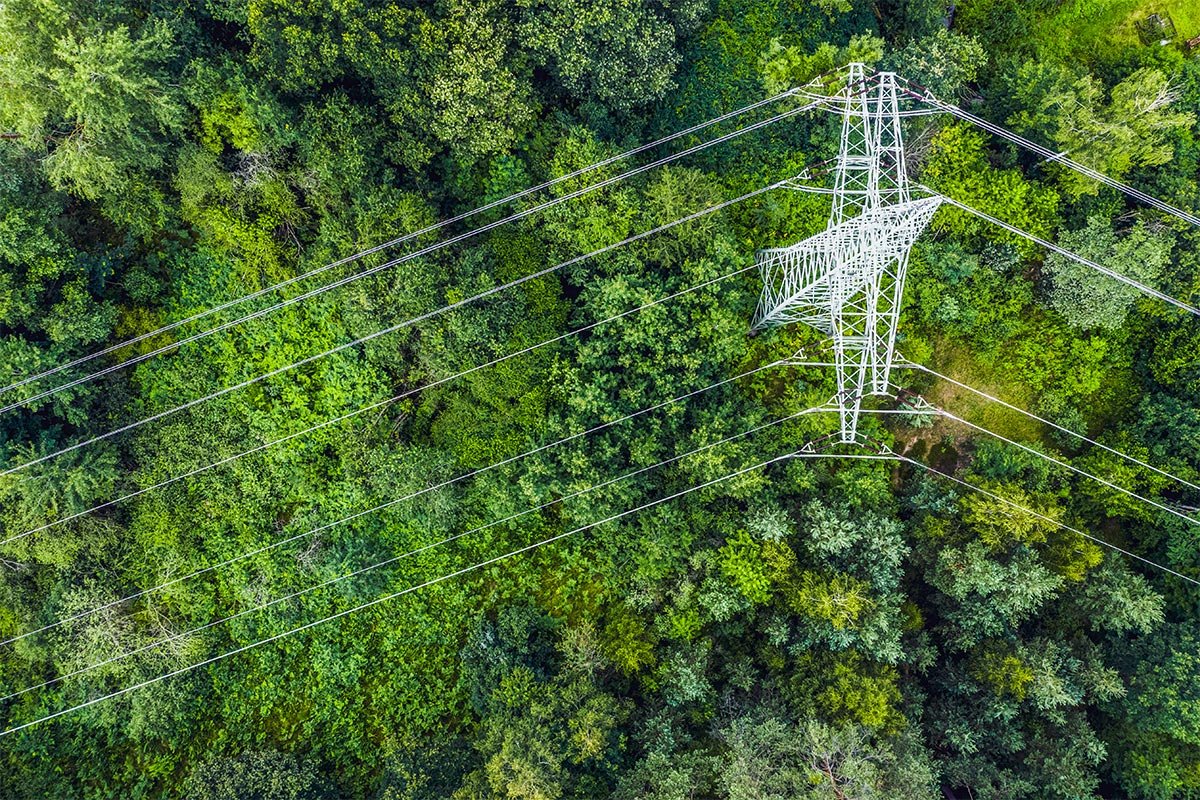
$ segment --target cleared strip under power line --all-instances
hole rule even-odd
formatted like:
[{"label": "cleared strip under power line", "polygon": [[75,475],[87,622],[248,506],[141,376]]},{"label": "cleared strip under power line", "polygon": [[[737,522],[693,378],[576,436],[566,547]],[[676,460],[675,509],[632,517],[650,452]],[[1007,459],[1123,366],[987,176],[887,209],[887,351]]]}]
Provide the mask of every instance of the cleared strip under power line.
[{"label": "cleared strip under power line", "polygon": [[1119,457],[1129,462],[1150,470],[1164,477],[1196,490],[1200,491],[1200,486],[1146,462],[1058,424],[1050,420],[1020,408],[999,398],[940,373],[926,366],[905,360],[895,366],[921,371],[973,393],[980,397],[1003,406],[1009,409],[1090,444]]},{"label": "cleared strip under power line", "polygon": [[1200,525],[1200,521],[1192,517],[1155,500],[1148,498],[1080,468],[1042,452],[957,416],[938,407],[932,407],[937,414],[952,420],[1014,446],[1022,450],[1103,485],[1116,491],[1180,518],[1194,525]]}]

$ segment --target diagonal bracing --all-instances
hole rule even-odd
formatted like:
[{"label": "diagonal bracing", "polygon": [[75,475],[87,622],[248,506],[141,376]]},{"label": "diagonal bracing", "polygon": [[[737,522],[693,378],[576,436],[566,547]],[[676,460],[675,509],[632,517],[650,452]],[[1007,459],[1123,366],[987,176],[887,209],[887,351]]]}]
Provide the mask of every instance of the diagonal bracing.
[{"label": "diagonal bracing", "polygon": [[898,105],[900,93],[894,73],[881,73],[871,81],[865,81],[863,64],[851,64],[841,99],[842,135],[835,171],[832,207],[828,229],[791,246],[760,251],[756,257],[765,287],[752,325],[757,329],[796,322],[806,324],[831,337],[834,351],[842,442],[855,442],[862,397],[887,393],[909,252],[943,200],[937,196],[911,200],[905,167]]}]

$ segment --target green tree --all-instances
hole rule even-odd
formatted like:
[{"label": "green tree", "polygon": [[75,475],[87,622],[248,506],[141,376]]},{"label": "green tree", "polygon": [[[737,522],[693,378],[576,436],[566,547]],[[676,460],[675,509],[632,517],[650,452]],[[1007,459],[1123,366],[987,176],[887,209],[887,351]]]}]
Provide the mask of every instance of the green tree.
[{"label": "green tree", "polygon": [[[1069,324],[1080,329],[1113,330],[1123,324],[1128,311],[1141,294],[1137,289],[1056,253],[1047,256],[1044,270],[1050,281],[1049,304],[1065,317]],[[1083,230],[1063,232],[1059,243],[1065,248],[1118,273],[1154,288],[1169,261],[1174,243],[1169,233],[1152,233],[1141,222],[1121,237],[1103,217],[1091,216]]]},{"label": "green tree", "polygon": [[[990,214],[1033,234],[1048,237],[1057,219],[1059,199],[1057,192],[1029,181],[1016,169],[997,170],[990,164],[982,134],[964,124],[952,124],[938,131],[933,138],[921,179],[935,190]],[[932,228],[978,239],[981,233],[988,241],[1005,241],[1006,236],[989,224],[954,208],[939,213],[932,223]],[[1032,252],[1030,244],[1015,238],[1017,245],[1027,252]]]},{"label": "green tree", "polygon": [[603,0],[599,2],[580,3],[575,0],[518,0],[522,11],[521,38],[573,99],[601,103],[613,109],[624,110],[659,99],[672,87],[672,77],[680,61],[676,46],[679,27],[686,29],[693,25],[703,7],[703,0],[662,3],[643,0]]},{"label": "green tree", "polygon": [[800,45],[784,45],[780,39],[774,39],[760,57],[760,67],[764,86],[768,94],[773,95],[804,84],[815,78],[852,62],[861,62],[871,67],[883,58],[884,40],[867,33],[852,36],[847,44],[840,47],[825,41],[813,49]]},{"label": "green tree", "polygon": [[[1008,81],[1008,91],[1019,109],[1006,121],[1020,133],[1030,134],[1073,159],[1119,180],[1133,168],[1163,165],[1173,157],[1173,133],[1195,123],[1194,114],[1174,109],[1181,97],[1166,75],[1154,68],[1139,69],[1111,88],[1106,103],[1104,85],[1092,75],[1075,76],[1065,67],[1052,61],[1026,61]],[[1070,169],[1055,167],[1061,182],[1071,195],[1096,194],[1101,184]]]},{"label": "green tree", "polygon": [[833,726],[810,720],[794,725],[775,717],[760,719],[743,717],[734,720],[718,733],[728,749],[718,772],[723,797],[733,800],[750,800],[754,798],[792,798],[807,800],[831,798],[854,798],[864,800],[895,797],[932,798],[937,796],[933,771],[927,756],[910,742],[872,737],[866,729],[854,726]]},{"label": "green tree", "polygon": [[424,167],[434,155],[448,148],[464,164],[510,148],[531,122],[536,112],[528,64],[516,55],[516,27],[505,4],[493,0],[477,3],[448,0],[439,3],[380,6],[364,0],[335,4],[286,2],[282,0],[251,0],[248,12],[248,29],[253,42],[252,60],[288,90],[312,90],[345,76],[358,76],[369,86],[393,123],[395,136],[388,148],[394,160],[413,169]]},{"label": "green tree", "polygon": [[495,689],[475,745],[484,761],[481,769],[466,777],[463,788],[454,796],[466,798],[482,794],[527,800],[550,800],[598,789],[595,773],[612,772],[619,749],[619,726],[626,712],[622,703],[600,690],[589,673],[564,673],[548,683],[539,682],[527,667],[518,667],[506,675]]},{"label": "green tree", "polygon": [[316,800],[335,799],[338,795],[328,788],[328,781],[319,774],[311,763],[287,753],[264,751],[246,753],[233,757],[216,756],[197,765],[183,784],[183,796],[189,800]]},{"label": "green tree", "polygon": [[512,56],[516,45],[516,30],[504,15],[505,5],[497,0],[474,2],[452,0],[446,4],[444,14],[435,24],[420,24],[403,56],[409,71],[407,79],[386,102],[393,119],[408,133],[409,146],[420,152],[426,131],[467,163],[482,156],[510,148],[535,115],[536,107],[520,62]]},{"label": "green tree", "polygon": [[1116,760],[1119,780],[1132,796],[1139,798],[1193,797],[1200,793],[1200,694],[1200,639],[1194,622],[1162,626],[1155,634],[1138,642],[1126,656],[1130,665],[1129,691],[1120,706],[1127,715],[1111,737],[1119,743]]},{"label": "green tree", "polygon": [[[149,233],[147,225],[161,220],[161,196],[149,182],[151,174],[165,163],[170,145],[183,120],[183,109],[165,65],[173,44],[173,35],[165,20],[151,19],[134,31],[124,24],[106,24],[100,16],[73,2],[39,2],[19,0],[0,7],[0,49],[6,53],[0,61],[0,125],[17,132],[23,146],[45,157],[45,171],[54,185],[89,200],[102,200],[126,222],[139,222],[142,232]],[[153,202],[153,208],[136,209],[137,203]]]},{"label": "green tree", "polygon": [[910,41],[902,48],[885,58],[885,65],[905,77],[929,89],[936,96],[951,103],[971,83],[975,80],[988,61],[987,53],[981,43],[974,37],[957,34],[939,26],[928,35]]},{"label": "green tree", "polygon": [[[5,384],[63,363],[82,348],[103,341],[120,322],[116,304],[96,288],[120,267],[125,255],[119,250],[106,254],[103,241],[76,241],[83,234],[67,212],[67,197],[50,189],[35,163],[13,148],[0,148],[0,374]],[[34,409],[45,409],[75,425],[83,421],[88,413],[87,398],[95,397],[95,387],[81,386],[35,402]],[[46,388],[39,382],[5,396],[10,401]],[[43,423],[38,435],[44,437],[52,426]]]},{"label": "green tree", "polygon": [[720,550],[721,568],[730,581],[742,594],[755,603],[766,603],[775,584],[782,580],[795,561],[795,555],[784,542],[758,542],[748,531],[742,530],[735,537],[731,537]]}]

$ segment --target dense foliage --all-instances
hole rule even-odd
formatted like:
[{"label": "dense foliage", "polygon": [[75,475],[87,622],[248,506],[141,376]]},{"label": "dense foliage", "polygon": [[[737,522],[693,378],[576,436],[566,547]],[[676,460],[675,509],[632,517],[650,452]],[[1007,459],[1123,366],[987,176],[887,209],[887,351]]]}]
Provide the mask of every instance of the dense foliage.
[{"label": "dense foliage", "polygon": [[[819,231],[828,211],[822,198],[778,189],[415,324],[404,321],[775,182],[837,152],[836,121],[800,115],[177,347],[183,338],[628,169],[623,161],[239,305],[1,395],[0,446],[6,470],[272,370],[279,375],[0,477],[0,640],[66,621],[0,646],[0,695],[68,676],[0,702],[4,729],[179,670],[175,676],[0,738],[0,796],[15,798],[692,798],[1200,798],[1200,590],[1071,532],[1061,522],[1200,579],[1200,527],[965,426],[916,414],[864,420],[869,435],[989,492],[979,495],[906,462],[780,458],[834,429],[830,414],[798,414],[833,394],[831,370],[776,363],[798,351],[821,354],[819,335],[797,326],[746,336],[759,287],[752,252]],[[907,0],[186,0],[2,0],[0,29],[0,384],[7,385],[774,94],[852,59],[895,70],[982,115],[1182,207],[1200,211],[1200,60],[1130,34],[1148,3]],[[1200,484],[1200,327],[1195,318],[952,210],[942,210],[912,256],[899,346],[904,356]],[[943,116],[908,121],[911,168],[924,183],[1192,303],[1200,302],[1200,231]],[[966,419],[1200,519],[1200,494],[916,370],[901,370],[904,387]],[[213,657],[577,528],[557,541],[190,670]],[[54,385],[164,346],[169,352],[42,397]],[[755,116],[730,121],[643,156],[643,160],[731,131]],[[396,331],[291,369],[288,365],[392,326]],[[1200,35],[1190,4],[1178,3],[1180,35]],[[711,285],[617,319],[608,319],[709,280]],[[434,386],[443,378],[527,348],[528,352]]]}]

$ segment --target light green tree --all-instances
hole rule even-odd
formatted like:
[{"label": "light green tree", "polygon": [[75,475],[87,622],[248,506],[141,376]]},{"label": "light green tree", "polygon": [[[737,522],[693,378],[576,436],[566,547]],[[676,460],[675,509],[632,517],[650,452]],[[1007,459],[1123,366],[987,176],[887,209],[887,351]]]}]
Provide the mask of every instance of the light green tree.
[{"label": "light green tree", "polygon": [[803,84],[822,74],[856,61],[871,66],[882,60],[884,49],[884,40],[868,33],[853,36],[844,47],[825,42],[812,49],[798,45],[786,46],[778,39],[773,40],[760,58],[760,67],[764,86],[768,94],[773,95]]},{"label": "light green tree", "polygon": [[286,753],[271,751],[250,751],[234,757],[216,756],[198,764],[183,785],[183,796],[188,800],[315,800],[336,797],[333,792],[327,790],[328,781],[321,776],[310,762]]},{"label": "light green tree", "polygon": [[[1153,68],[1138,69],[1111,89],[1106,102],[1104,85],[1092,75],[1075,76],[1063,65],[1045,61],[1028,61],[1009,80],[1008,88],[1019,110],[1007,119],[1018,132],[1032,135],[1071,158],[1119,180],[1133,168],[1166,164],[1173,156],[1170,138],[1174,132],[1194,124],[1195,114],[1176,108],[1182,96],[1163,72]],[[1073,170],[1055,167],[1065,188],[1071,195],[1096,194],[1101,184]]]},{"label": "light green tree", "polygon": [[930,90],[939,97],[952,102],[971,81],[975,79],[988,60],[987,52],[977,38],[954,33],[939,25],[930,35],[913,40],[885,59],[885,65],[907,78],[917,82]]},{"label": "light green tree", "polygon": [[[1072,326],[1082,329],[1116,329],[1122,325],[1131,306],[1141,295],[1139,290],[1100,272],[1053,252],[1046,260],[1045,273],[1051,282],[1048,297],[1051,306],[1062,314]],[[1174,243],[1171,234],[1152,232],[1140,223],[1123,235],[1119,235],[1105,218],[1093,215],[1082,230],[1064,232],[1059,239],[1063,247],[1118,273],[1153,287],[1169,262]]]},{"label": "light green tree", "polygon": [[733,721],[719,732],[727,748],[719,773],[722,795],[730,800],[761,800],[789,798],[800,800],[868,800],[899,797],[916,799],[937,797],[933,771],[927,756],[911,747],[906,741],[873,738],[867,729],[852,725],[834,726],[811,720],[794,725],[776,717],[761,719],[743,717]]},{"label": "light green tree", "polygon": [[484,760],[481,769],[467,776],[463,788],[454,796],[461,798],[487,796],[529,800],[554,800],[572,789],[572,770],[603,768],[612,756],[616,745],[616,729],[625,714],[622,704],[596,687],[590,676],[584,673],[565,673],[548,683],[538,682],[527,667],[518,667],[505,676],[493,693],[491,712],[485,717],[476,746]]}]

